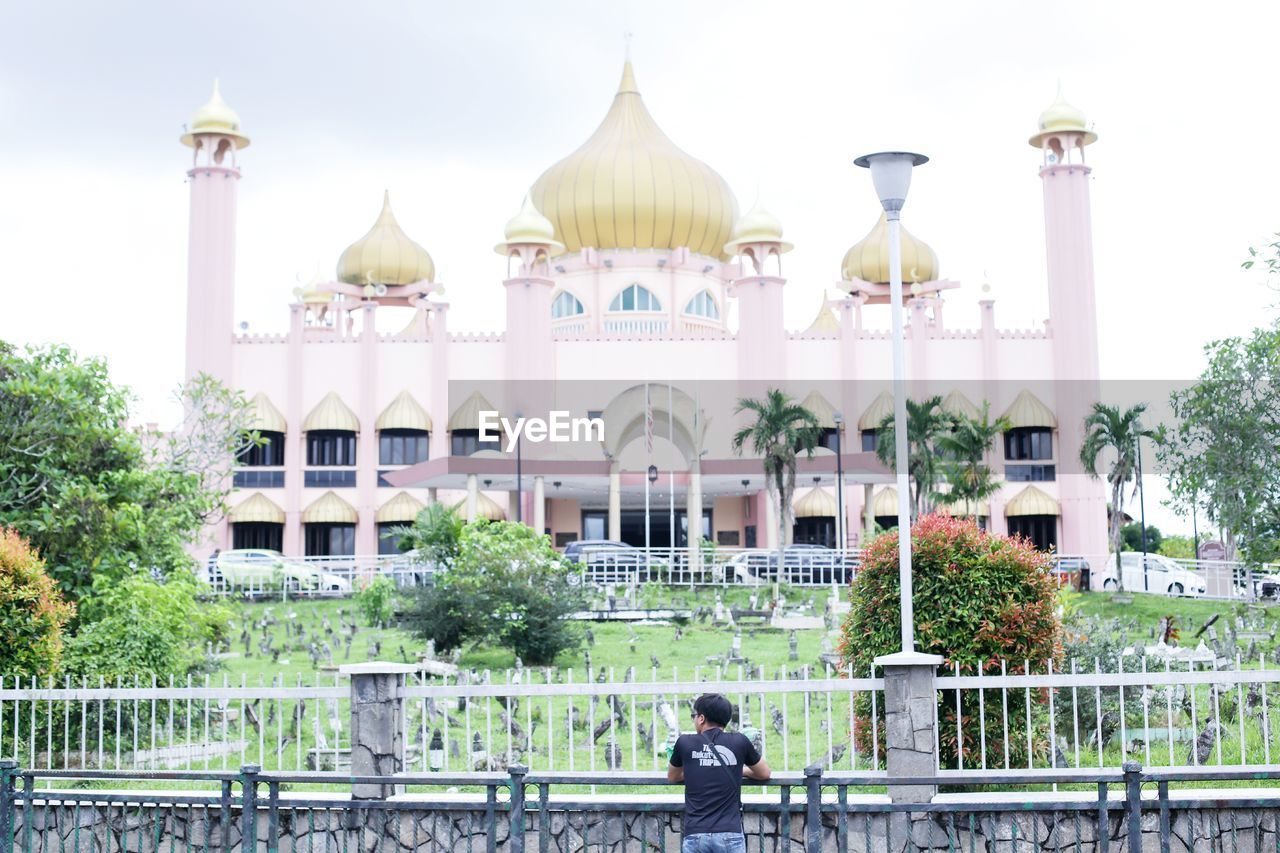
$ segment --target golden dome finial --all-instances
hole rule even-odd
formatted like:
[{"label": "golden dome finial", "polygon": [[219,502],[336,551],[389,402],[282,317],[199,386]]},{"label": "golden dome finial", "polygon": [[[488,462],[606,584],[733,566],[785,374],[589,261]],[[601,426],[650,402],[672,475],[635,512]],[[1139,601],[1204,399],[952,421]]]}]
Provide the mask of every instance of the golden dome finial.
[{"label": "golden dome finial", "polygon": [[545,171],[532,186],[532,201],[553,225],[556,237],[570,253],[585,247],[598,248],[674,249],[684,247],[703,256],[722,258],[737,215],[736,201],[726,182],[710,167],[679,149],[654,121],[638,91],[631,63],[627,61],[612,105],[598,128],[582,146]]},{"label": "golden dome finial", "polygon": [[344,250],[338,263],[337,276],[340,281],[351,284],[372,284],[401,285],[434,280],[435,270],[433,261],[425,249],[408,237],[396,220],[389,201],[389,191],[385,190],[382,208],[372,228],[361,238]]},{"label": "golden dome finial", "polygon": [[[848,250],[841,265],[841,274],[844,281],[860,280],[875,284],[887,284],[890,278],[888,225],[886,216],[882,213],[876,224],[868,235]],[[900,228],[901,259],[904,282],[924,282],[937,280],[939,267],[937,257],[931,247],[911,234],[904,228]]]},{"label": "golden dome finial", "polygon": [[563,249],[563,245],[555,240],[554,227],[550,220],[541,214],[534,205],[530,194],[526,192],[520,211],[508,221],[504,229],[505,241],[495,246],[495,252],[506,256],[514,245],[544,246],[556,251]]},{"label": "golden dome finial", "polygon": [[777,245],[779,253],[789,252],[794,248],[792,244],[783,241],[783,226],[779,219],[763,207],[758,198],[750,211],[742,216],[735,224],[730,242],[726,244],[725,251],[730,254],[738,254],[744,246],[754,243],[769,243]]},{"label": "golden dome finial", "polygon": [[1067,102],[1063,95],[1061,80],[1059,80],[1054,101],[1040,115],[1038,121],[1038,133],[1028,140],[1032,147],[1041,148],[1046,137],[1059,133],[1077,133],[1083,136],[1082,144],[1087,145],[1097,140],[1097,135],[1088,128],[1085,115],[1081,110]]},{"label": "golden dome finial", "polygon": [[216,134],[229,137],[238,150],[249,146],[251,140],[241,132],[239,115],[221,98],[219,80],[215,77],[211,96],[208,101],[195,112],[189,124],[187,132],[180,137],[180,141],[189,147],[195,147],[195,136],[202,134]]}]

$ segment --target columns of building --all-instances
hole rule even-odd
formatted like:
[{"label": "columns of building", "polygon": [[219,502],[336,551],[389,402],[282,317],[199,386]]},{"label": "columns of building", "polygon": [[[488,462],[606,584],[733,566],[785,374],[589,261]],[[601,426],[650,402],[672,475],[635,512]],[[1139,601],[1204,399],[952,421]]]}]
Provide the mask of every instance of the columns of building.
[{"label": "columns of building", "polygon": [[621,512],[620,505],[621,499],[620,468],[617,460],[611,460],[609,471],[608,518],[608,538],[615,541],[621,539]]},{"label": "columns of building", "polygon": [[697,561],[700,557],[701,541],[703,537],[702,522],[703,511],[700,461],[695,457],[689,468],[689,483],[686,506],[688,549],[691,565],[697,565]]},{"label": "columns of building", "polygon": [[541,535],[546,529],[546,505],[544,479],[541,475],[534,476],[532,521],[534,530]]},{"label": "columns of building", "polygon": [[475,521],[477,517],[478,491],[478,479],[476,474],[468,474],[466,482],[465,519],[468,523]]}]

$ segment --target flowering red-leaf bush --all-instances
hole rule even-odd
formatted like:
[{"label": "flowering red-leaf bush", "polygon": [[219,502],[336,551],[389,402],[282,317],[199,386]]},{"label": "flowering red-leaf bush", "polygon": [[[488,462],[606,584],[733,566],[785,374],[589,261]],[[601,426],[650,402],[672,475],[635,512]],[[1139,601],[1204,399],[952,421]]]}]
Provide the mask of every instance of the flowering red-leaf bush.
[{"label": "flowering red-leaf bush", "polygon": [[[1057,586],[1052,576],[1050,558],[1023,538],[988,535],[968,520],[930,514],[919,519],[912,529],[912,576],[916,650],[944,658],[938,674],[990,675],[1046,672],[1051,665],[1056,671],[1062,658],[1061,627],[1056,611]],[[938,699],[940,766],[957,768],[959,749],[963,749],[963,767],[979,766],[982,746],[979,742],[980,722],[985,723],[987,766],[1011,766],[1027,766],[1028,728],[1032,733],[1030,749],[1042,756],[1050,751],[1045,695],[1032,690],[1028,698],[1019,691],[1015,701],[1003,702],[999,690],[984,690],[981,710],[978,691],[962,691],[960,698],[961,734],[957,735],[955,691],[940,692]],[[897,530],[870,541],[851,589],[851,609],[842,628],[840,649],[846,670],[865,678],[876,657],[901,651],[900,600]],[[861,693],[856,704],[855,736],[859,751],[868,756],[872,750],[871,698]],[[884,756],[883,702],[876,707],[878,755]]]},{"label": "flowering red-leaf bush", "polygon": [[58,668],[63,648],[62,634],[64,625],[74,614],[74,606],[64,601],[61,591],[46,572],[44,563],[25,539],[12,529],[0,527],[0,654],[0,677],[47,675]]}]

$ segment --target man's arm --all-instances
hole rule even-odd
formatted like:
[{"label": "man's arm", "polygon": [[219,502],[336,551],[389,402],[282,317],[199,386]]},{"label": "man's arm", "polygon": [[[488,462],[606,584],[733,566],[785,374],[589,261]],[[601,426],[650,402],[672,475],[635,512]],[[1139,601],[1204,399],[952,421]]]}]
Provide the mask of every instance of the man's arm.
[{"label": "man's arm", "polygon": [[685,778],[683,767],[683,755],[681,749],[681,738],[678,738],[673,747],[667,770],[667,778],[670,783],[683,783]]},{"label": "man's arm", "polygon": [[683,767],[669,764],[667,770],[667,778],[670,783],[684,783],[684,772]]},{"label": "man's arm", "polygon": [[759,781],[768,781],[771,777],[771,769],[765,760],[762,757],[755,765],[744,765],[743,772],[743,777]]}]

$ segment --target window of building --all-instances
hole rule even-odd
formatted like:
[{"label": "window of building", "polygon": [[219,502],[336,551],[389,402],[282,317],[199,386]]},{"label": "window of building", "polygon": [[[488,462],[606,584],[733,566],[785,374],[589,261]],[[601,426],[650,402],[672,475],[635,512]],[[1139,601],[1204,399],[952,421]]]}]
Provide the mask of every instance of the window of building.
[{"label": "window of building", "polygon": [[478,429],[458,429],[451,432],[450,439],[452,456],[469,456],[482,450],[501,450],[500,438],[495,434],[491,432],[494,437],[486,441],[480,441]]},{"label": "window of building", "polygon": [[1007,518],[1009,535],[1020,535],[1030,540],[1035,547],[1041,550],[1054,550],[1057,545],[1057,527],[1058,517],[1053,515],[1029,515],[1011,517]]},{"label": "window of building", "polygon": [[308,466],[356,466],[356,433],[347,431],[327,430],[314,430],[307,433],[307,458],[306,462]]},{"label": "window of building", "polygon": [[896,515],[878,516],[874,517],[875,524],[879,527],[885,530],[894,529],[898,527],[898,518]]},{"label": "window of building", "polygon": [[1052,429],[1040,427],[1020,427],[1005,432],[1005,459],[1010,460],[1047,460],[1053,458]]},{"label": "window of building", "polygon": [[238,465],[246,467],[278,467],[284,465],[284,445],[285,437],[283,433],[272,431],[260,431],[259,436],[266,443],[245,448],[240,454],[237,460]]},{"label": "window of building", "polygon": [[391,532],[406,526],[404,522],[382,522],[377,524],[378,538],[378,554],[383,555],[394,555],[400,553],[400,536]]},{"label": "window of building", "polygon": [[393,428],[379,431],[379,465],[410,465],[428,460],[429,433],[423,430]]},{"label": "window of building", "polygon": [[304,487],[322,487],[326,488],[341,487],[355,487],[358,473],[353,469],[321,469],[317,470],[305,470],[304,475]]},{"label": "window of building", "polygon": [[339,523],[310,523],[305,525],[305,555],[310,556],[353,556],[355,552],[355,525]]},{"label": "window of building", "polygon": [[551,312],[552,319],[556,319],[583,314],[585,310],[583,304],[571,293],[566,291],[561,293],[552,301]]},{"label": "window of building", "polygon": [[861,431],[861,448],[863,452],[874,452],[878,449],[879,430],[873,429],[866,429]]},{"label": "window of building", "polygon": [[267,522],[237,522],[232,524],[232,548],[237,549],[264,549],[278,551],[282,550],[283,530],[283,524]]},{"label": "window of building", "polygon": [[815,544],[834,549],[836,542],[835,519],[832,515],[821,517],[808,517],[796,519],[793,526],[793,542],[800,544]]},{"label": "window of building", "polygon": [[662,307],[656,296],[646,288],[638,284],[632,284],[615,296],[609,307],[609,311],[661,311]]},{"label": "window of building", "polygon": [[1056,477],[1056,466],[1051,464],[1046,465],[1034,464],[1014,464],[1005,466],[1005,480],[1012,482],[1027,482],[1054,481]]},{"label": "window of building", "polygon": [[238,488],[272,488],[283,487],[285,482],[285,472],[281,470],[251,470],[237,470],[233,472],[233,485]]},{"label": "window of building", "polygon": [[709,290],[704,290],[689,300],[684,309],[685,314],[702,317],[713,320],[719,320],[718,308],[714,298]]}]

